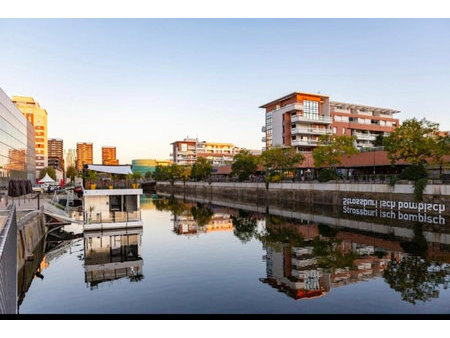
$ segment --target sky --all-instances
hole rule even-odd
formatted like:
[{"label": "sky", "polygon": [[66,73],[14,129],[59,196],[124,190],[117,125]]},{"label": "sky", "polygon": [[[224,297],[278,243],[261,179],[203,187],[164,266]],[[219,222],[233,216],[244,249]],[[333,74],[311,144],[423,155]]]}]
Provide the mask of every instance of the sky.
[{"label": "sky", "polygon": [[326,94],[333,100],[396,109],[402,111],[397,116],[401,121],[412,117],[425,118],[440,123],[440,130],[450,130],[450,19],[119,19],[0,19],[0,87],[11,97],[15,95],[32,96],[48,113],[48,138],[63,138],[65,149],[75,148],[77,142],[94,142],[94,162],[101,163],[101,146],[116,146],[121,165],[137,158],[170,159],[171,142],[188,137],[198,137],[200,141],[230,142],[240,147],[259,150],[263,145],[261,128],[264,124],[264,112],[260,105],[295,91]]}]

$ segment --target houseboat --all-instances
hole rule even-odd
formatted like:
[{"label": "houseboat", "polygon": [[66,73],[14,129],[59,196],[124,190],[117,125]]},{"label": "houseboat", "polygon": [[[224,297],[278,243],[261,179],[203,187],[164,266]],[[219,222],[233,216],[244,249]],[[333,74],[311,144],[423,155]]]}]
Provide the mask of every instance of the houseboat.
[{"label": "houseboat", "polygon": [[132,173],[131,166],[127,165],[108,166],[102,165],[85,165],[83,172],[83,193],[84,231],[133,228],[142,227],[143,223],[141,218],[140,201],[140,196],[144,191],[138,187],[137,181],[131,178]]}]

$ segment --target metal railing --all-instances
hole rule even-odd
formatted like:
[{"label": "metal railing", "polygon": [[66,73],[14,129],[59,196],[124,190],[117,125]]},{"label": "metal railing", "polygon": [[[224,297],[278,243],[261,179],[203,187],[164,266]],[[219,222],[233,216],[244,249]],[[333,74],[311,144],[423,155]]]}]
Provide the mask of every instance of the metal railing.
[{"label": "metal railing", "polygon": [[137,187],[138,188],[140,187],[140,183],[132,180],[85,180],[84,184],[84,188],[90,191],[93,187],[94,184],[96,189],[132,189]]},{"label": "metal railing", "polygon": [[94,212],[96,211],[91,212],[85,211],[85,219],[88,224],[107,223],[116,223],[135,222],[141,220],[141,211],[139,210],[137,211],[133,211],[129,212],[123,211],[101,212]]},{"label": "metal railing", "polygon": [[4,217],[2,221],[3,225],[0,229],[0,314],[17,314],[17,230],[16,209],[13,203],[6,211],[2,211]]}]

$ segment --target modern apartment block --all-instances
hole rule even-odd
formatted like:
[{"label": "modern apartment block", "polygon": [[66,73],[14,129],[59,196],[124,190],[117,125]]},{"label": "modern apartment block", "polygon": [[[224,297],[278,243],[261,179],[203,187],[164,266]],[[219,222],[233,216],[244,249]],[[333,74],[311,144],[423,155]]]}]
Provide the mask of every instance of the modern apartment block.
[{"label": "modern apartment block", "polygon": [[63,141],[62,139],[48,139],[48,166],[51,166],[56,169],[60,170],[64,172],[65,170],[64,162]]},{"label": "modern apartment block", "polygon": [[102,164],[105,165],[117,165],[120,163],[119,162],[116,157],[116,147],[105,146],[103,147],[102,148]]},{"label": "modern apartment block", "polygon": [[34,128],[20,110],[16,107],[8,96],[0,88],[0,189],[7,189],[10,179],[27,179],[34,183],[36,178],[35,155],[35,135]]},{"label": "modern apartment block", "polygon": [[224,165],[232,162],[234,155],[241,150],[230,143],[222,143],[202,141],[201,142],[196,139],[185,138],[183,141],[176,141],[170,144],[173,146],[173,152],[169,155],[173,157],[174,163],[185,165],[190,165],[194,164],[198,157],[204,157],[211,161],[213,165]]},{"label": "modern apartment block", "polygon": [[36,174],[37,178],[42,168],[48,166],[48,140],[47,111],[40,107],[39,103],[31,97],[21,96],[13,96],[12,101],[34,127],[35,131],[35,152]]},{"label": "modern apartment block", "polygon": [[76,153],[77,157],[76,162],[76,169],[79,171],[83,170],[83,166],[86,164],[93,164],[93,144],[91,143],[77,143]]},{"label": "modern apartment block", "polygon": [[338,102],[330,102],[331,114],[333,121],[331,128],[333,133],[337,135],[349,135],[356,137],[357,147],[364,148],[373,146],[373,142],[378,135],[388,136],[399,124],[399,120],[392,116],[400,111],[391,109]]},{"label": "modern apartment block", "polygon": [[356,146],[361,147],[370,147],[378,134],[387,135],[399,124],[398,119],[393,118],[393,114],[398,113],[397,110],[330,101],[329,96],[318,94],[295,92],[260,106],[265,109],[265,124],[262,128],[262,132],[266,134],[262,139],[266,149],[276,146],[294,146],[300,151],[310,151],[317,146],[319,136],[324,134],[351,135],[356,137]]}]

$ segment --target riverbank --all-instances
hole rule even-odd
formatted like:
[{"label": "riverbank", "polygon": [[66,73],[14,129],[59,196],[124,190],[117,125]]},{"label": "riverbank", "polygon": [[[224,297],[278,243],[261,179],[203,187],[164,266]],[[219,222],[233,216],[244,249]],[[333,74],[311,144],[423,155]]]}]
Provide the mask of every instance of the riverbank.
[{"label": "riverbank", "polygon": [[271,183],[267,190],[265,183],[231,183],[215,182],[211,183],[205,182],[176,182],[172,185],[168,182],[157,182],[156,187],[157,191],[176,194],[185,194],[207,198],[217,197],[230,200],[236,200],[257,203],[274,203],[281,204],[300,203],[312,205],[326,205],[353,208],[373,209],[428,214],[450,215],[450,185],[428,185],[423,194],[423,202],[414,202],[414,188],[412,184],[398,184],[393,187],[387,184],[323,183]]}]

